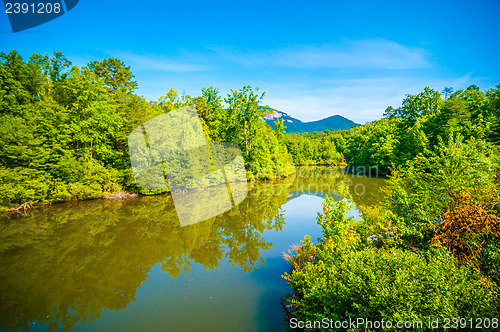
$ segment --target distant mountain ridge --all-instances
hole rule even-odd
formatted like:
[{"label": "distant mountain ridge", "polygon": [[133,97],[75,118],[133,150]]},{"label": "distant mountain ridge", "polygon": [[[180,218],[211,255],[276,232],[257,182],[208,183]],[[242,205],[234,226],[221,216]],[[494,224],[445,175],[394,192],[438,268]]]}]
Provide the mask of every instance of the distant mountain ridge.
[{"label": "distant mountain ridge", "polygon": [[338,130],[347,129],[360,125],[340,115],[334,115],[320,120],[308,122],[304,122],[290,116],[286,113],[271,108],[272,113],[266,114],[264,118],[267,124],[269,124],[274,130],[274,121],[278,119],[283,119],[283,123],[287,128],[284,130],[289,133],[299,133],[329,130]]}]

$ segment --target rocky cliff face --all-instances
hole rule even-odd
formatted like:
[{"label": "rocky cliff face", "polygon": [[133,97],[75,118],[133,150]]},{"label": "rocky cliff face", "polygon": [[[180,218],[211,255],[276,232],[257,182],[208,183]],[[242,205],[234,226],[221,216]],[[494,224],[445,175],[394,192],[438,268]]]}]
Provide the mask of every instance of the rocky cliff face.
[{"label": "rocky cliff face", "polygon": [[287,128],[284,130],[287,132],[300,132],[298,133],[308,132],[330,130],[337,130],[348,129],[355,126],[359,126],[360,125],[340,115],[334,115],[320,120],[309,122],[304,122],[288,115],[287,113],[273,109],[271,113],[265,115],[264,120],[274,129],[274,121],[277,119],[282,119],[284,124]]},{"label": "rocky cliff face", "polygon": [[265,120],[273,120],[277,119],[283,116],[284,113],[278,111],[273,109],[273,112],[265,115]]}]

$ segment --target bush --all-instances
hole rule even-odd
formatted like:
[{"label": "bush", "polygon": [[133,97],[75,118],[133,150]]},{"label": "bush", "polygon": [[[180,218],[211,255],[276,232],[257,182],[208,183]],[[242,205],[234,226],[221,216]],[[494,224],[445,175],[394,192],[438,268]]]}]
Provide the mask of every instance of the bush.
[{"label": "bush", "polygon": [[332,255],[329,240],[322,249],[317,249],[315,264],[308,264],[301,269],[293,272],[290,279],[290,283],[296,294],[296,298],[289,298],[295,310],[291,314],[299,320],[320,320],[324,318],[339,320],[362,318],[373,320],[409,321],[418,320],[425,322],[438,318],[461,317],[498,317],[498,301],[492,288],[486,283],[478,272],[457,265],[456,260],[443,250],[434,251],[424,256],[396,248],[379,250],[372,248],[342,251],[340,255]]},{"label": "bush", "polygon": [[427,156],[421,154],[411,161],[404,167],[394,170],[385,194],[384,208],[391,211],[401,221],[408,224],[431,221],[459,205],[460,198],[466,196],[471,198],[476,204],[481,205],[499,201],[499,187],[496,171],[498,164],[492,148],[486,142],[473,140],[463,143],[461,136],[451,137],[447,143],[441,142],[436,148],[436,152],[429,152]]},{"label": "bush", "polygon": [[[351,319],[363,318],[373,321],[421,321],[425,323],[419,330],[424,331],[429,330],[428,321],[453,317],[495,317],[499,315],[500,302],[498,295],[498,287],[483,275],[480,270],[471,268],[461,263],[443,247],[435,248],[428,247],[408,250],[410,237],[430,244],[434,232],[425,224],[406,225],[402,228],[394,227],[392,231],[377,235],[382,238],[382,245],[372,245],[374,241],[364,241],[363,237],[372,227],[366,225],[366,221],[345,217],[353,207],[345,197],[337,202],[327,196],[323,205],[323,212],[318,213],[318,222],[323,228],[323,236],[316,247],[312,247],[307,237],[302,246],[296,250],[295,256],[287,256],[293,267],[292,273],[283,275],[294,291],[293,295],[285,297],[293,311],[289,312],[289,317],[294,317],[301,321],[320,321],[324,318],[340,321]],[[498,260],[498,251],[489,251],[497,260],[489,260],[488,271],[495,271]],[[379,223],[379,230],[389,226],[389,223]],[[312,262],[306,259],[312,251],[315,255]],[[369,330],[363,326],[360,330]]]},{"label": "bush", "polygon": [[52,189],[52,193],[50,199],[53,202],[63,202],[68,201],[72,199],[72,195],[69,191],[69,185],[66,184],[61,181],[55,181],[55,182]]},{"label": "bush", "polygon": [[[288,261],[291,265],[293,270],[300,270],[305,267],[307,263],[311,263],[314,259],[316,254],[316,248],[310,240],[311,238],[310,236],[306,235],[304,239],[305,240],[301,240],[301,245],[293,245],[291,250],[290,248],[289,253],[284,253],[283,258]],[[283,278],[287,279],[288,274],[286,272]]]},{"label": "bush", "polygon": [[444,246],[449,252],[461,262],[465,264],[471,263],[475,267],[480,269],[492,277],[493,281],[500,285],[499,274],[500,266],[499,262],[500,252],[500,219],[496,216],[487,212],[483,207],[475,205],[466,199],[462,201],[460,206],[455,209],[444,214],[442,224],[438,233],[434,236],[433,240],[436,244]]},{"label": "bush", "polygon": [[12,169],[0,168],[0,210],[4,210],[11,208],[26,202],[41,203],[45,202],[49,189],[50,176],[49,176],[44,172],[31,169],[15,168]]}]

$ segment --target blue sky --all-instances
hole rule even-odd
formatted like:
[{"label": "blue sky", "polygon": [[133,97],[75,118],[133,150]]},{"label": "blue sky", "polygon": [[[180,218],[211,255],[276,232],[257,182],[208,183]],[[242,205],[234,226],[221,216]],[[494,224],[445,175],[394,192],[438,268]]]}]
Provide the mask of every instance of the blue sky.
[{"label": "blue sky", "polygon": [[155,100],[172,88],[196,97],[203,86],[216,86],[224,94],[249,84],[266,92],[265,103],[307,122],[339,113],[361,124],[381,117],[387,105],[399,106],[406,93],[419,93],[426,85],[440,91],[447,85],[459,89],[475,83],[484,91],[500,83],[500,68],[498,61],[500,46],[500,30],[497,22],[500,15],[500,1],[344,1],[206,1],[104,1],[80,0],[79,4],[67,14],[40,26],[13,34],[4,11],[0,14],[0,50],[6,52],[15,49],[26,57],[34,53],[48,54],[61,50],[75,65],[82,66],[94,59],[117,57],[130,66],[139,85],[137,92],[148,100]]}]

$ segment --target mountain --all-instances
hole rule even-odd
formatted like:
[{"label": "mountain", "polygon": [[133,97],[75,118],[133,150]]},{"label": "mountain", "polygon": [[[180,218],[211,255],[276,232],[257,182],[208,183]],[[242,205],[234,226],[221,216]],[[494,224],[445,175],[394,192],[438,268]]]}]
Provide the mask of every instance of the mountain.
[{"label": "mountain", "polygon": [[274,129],[274,121],[277,119],[283,119],[283,122],[286,127],[285,132],[296,132],[300,133],[317,131],[332,130],[337,130],[348,129],[355,126],[360,126],[360,125],[340,115],[334,115],[320,120],[308,122],[303,122],[290,116],[286,113],[274,109],[270,109],[274,112],[265,115],[265,121]]}]

